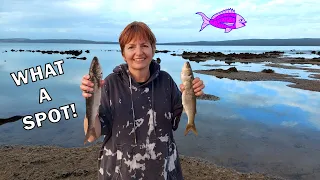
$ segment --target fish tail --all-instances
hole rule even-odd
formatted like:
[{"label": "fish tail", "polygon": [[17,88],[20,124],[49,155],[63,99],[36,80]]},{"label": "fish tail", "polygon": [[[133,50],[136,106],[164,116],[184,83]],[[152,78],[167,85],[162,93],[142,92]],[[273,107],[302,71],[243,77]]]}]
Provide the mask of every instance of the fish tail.
[{"label": "fish tail", "polygon": [[209,22],[210,20],[205,14],[201,12],[197,12],[196,14],[200,15],[202,17],[203,21],[202,26],[201,24],[201,28],[199,32],[203,30],[203,29],[211,23]]},{"label": "fish tail", "polygon": [[85,145],[91,135],[93,135],[96,140],[97,136],[96,133],[95,128],[90,128],[87,132],[87,133],[84,140],[84,143]]},{"label": "fish tail", "polygon": [[196,135],[198,135],[197,128],[196,130],[195,124],[187,124],[184,134],[186,136],[190,130]]}]

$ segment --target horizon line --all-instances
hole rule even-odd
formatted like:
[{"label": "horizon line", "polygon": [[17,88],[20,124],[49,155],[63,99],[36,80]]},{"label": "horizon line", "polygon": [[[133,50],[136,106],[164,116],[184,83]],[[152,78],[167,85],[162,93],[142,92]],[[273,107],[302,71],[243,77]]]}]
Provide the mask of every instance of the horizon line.
[{"label": "horizon line", "polygon": [[[235,41],[254,40],[301,40],[314,39],[312,40],[319,39],[320,41],[320,36],[319,38],[315,38],[306,37],[302,38],[257,38],[239,39],[224,40],[208,41],[203,40],[195,41],[180,41],[162,42],[157,42],[157,44],[163,44],[180,43],[185,43],[204,42],[220,42]],[[88,41],[100,43],[120,43],[117,41],[106,41],[108,40],[101,41],[86,39],[80,39],[72,38],[74,39],[64,38],[40,38],[36,39],[30,38],[0,38],[0,40],[69,40],[84,41]]]}]

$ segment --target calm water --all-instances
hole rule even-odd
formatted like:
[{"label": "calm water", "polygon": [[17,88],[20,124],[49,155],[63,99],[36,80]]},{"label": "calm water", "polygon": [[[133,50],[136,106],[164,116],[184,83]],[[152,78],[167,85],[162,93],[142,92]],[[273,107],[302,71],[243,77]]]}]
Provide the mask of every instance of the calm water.
[{"label": "calm water", "polygon": [[[222,79],[211,76],[195,74],[203,80],[206,86],[205,93],[216,95],[222,99],[218,101],[198,101],[197,125],[199,136],[195,137],[191,134],[185,137],[183,133],[187,117],[183,115],[179,129],[175,135],[182,154],[205,158],[218,164],[244,171],[259,171],[287,177],[291,179],[311,179],[320,178],[320,143],[320,93],[287,87],[285,82],[243,82],[234,80]],[[0,144],[47,144],[67,147],[82,146],[84,137],[83,128],[83,118],[85,110],[85,102],[81,95],[79,87],[82,76],[87,73],[91,60],[95,55],[99,58],[102,64],[105,76],[110,73],[115,66],[123,62],[120,52],[104,50],[119,50],[119,45],[46,44],[0,44],[0,73],[1,79],[0,98],[0,117],[5,118],[16,115],[30,115],[75,102],[78,118],[62,119],[57,123],[43,122],[42,127],[31,130],[24,130],[22,120],[0,126]],[[44,67],[45,63],[50,63],[60,59],[64,59],[64,75],[49,78],[17,87],[9,74],[15,72],[40,65]],[[211,47],[191,46],[158,46],[159,51],[165,49],[178,52],[187,51],[199,51],[242,52],[287,51],[286,56],[298,56],[289,50],[306,51],[316,50],[320,52],[320,47],[223,47],[215,46]],[[180,83],[179,74],[184,61],[181,57],[162,53],[157,53],[154,58],[161,57],[161,68],[171,74],[176,83]],[[90,50],[90,54],[84,53],[79,57],[86,56],[88,60],[82,60],[66,59],[69,55],[33,53],[29,52],[11,52],[10,49],[51,50]],[[296,70],[266,67],[263,63],[255,64],[246,64],[236,63],[231,65],[241,70],[260,71],[266,68],[270,68],[279,73],[298,75],[306,79],[311,73],[300,70]],[[208,69],[217,67],[201,66],[205,64],[220,64],[223,69],[229,68],[224,62],[216,61],[209,61],[201,63],[192,63],[193,69]],[[39,105],[39,90],[44,86],[53,100]],[[314,57],[314,55],[299,54],[300,57]],[[319,68],[319,66],[307,66],[314,68]],[[9,52],[2,53],[5,49]]]}]

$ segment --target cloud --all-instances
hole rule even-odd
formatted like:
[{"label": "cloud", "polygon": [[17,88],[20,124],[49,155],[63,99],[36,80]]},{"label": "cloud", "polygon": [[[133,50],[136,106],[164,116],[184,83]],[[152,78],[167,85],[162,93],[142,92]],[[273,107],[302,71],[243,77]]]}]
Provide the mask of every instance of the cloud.
[{"label": "cloud", "polygon": [[287,121],[284,121],[280,124],[286,127],[293,127],[299,124],[300,123],[296,122],[290,121],[291,122]]},{"label": "cloud", "polygon": [[[232,98],[233,102],[244,107],[250,105],[250,107],[271,107],[275,105],[284,105],[289,107],[298,108],[307,113],[308,113],[308,121],[318,128],[320,128],[320,114],[319,110],[320,104],[319,102],[313,99],[320,99],[320,94],[316,92],[312,92],[304,90],[296,89],[288,87],[283,87],[289,83],[279,82],[265,82],[252,82],[250,83],[242,82],[240,83],[245,85],[243,87],[239,85],[235,86],[234,91],[238,91],[242,93],[229,93],[227,98]],[[281,125],[293,125],[288,123],[284,123]],[[266,91],[262,95],[260,90]],[[248,91],[244,90],[246,89],[251,89]],[[281,99],[281,101],[278,100]]]},{"label": "cloud", "polygon": [[[253,38],[279,38],[302,37],[320,37],[317,31],[320,27],[320,16],[318,9],[320,5],[320,1],[314,0],[298,1],[280,0],[262,1],[246,0],[240,1],[236,0],[226,1],[192,0],[178,0],[174,1],[168,0],[114,0],[110,1],[98,0],[87,1],[83,0],[49,0],[45,1],[35,0],[25,1],[19,0],[3,2],[5,0],[0,0],[0,38],[20,37],[33,38],[47,38],[54,37],[117,41],[118,36],[123,28],[129,23],[133,21],[144,21],[152,28],[161,42],[176,41],[219,40]],[[203,12],[209,17],[218,12],[227,8],[233,8],[248,21],[247,26],[238,30],[234,30],[230,33],[224,33],[224,30],[218,29],[208,25],[203,31],[199,32],[200,27],[202,23],[202,18],[195,12]]]}]

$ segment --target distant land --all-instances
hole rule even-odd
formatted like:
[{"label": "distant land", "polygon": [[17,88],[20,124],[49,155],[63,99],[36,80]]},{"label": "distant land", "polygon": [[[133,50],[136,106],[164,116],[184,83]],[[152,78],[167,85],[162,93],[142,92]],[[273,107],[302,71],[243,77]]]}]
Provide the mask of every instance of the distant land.
[{"label": "distant land", "polygon": [[[237,40],[215,41],[205,41],[183,42],[179,42],[161,43],[157,43],[157,45],[176,45],[209,46],[320,46],[320,38],[299,38],[295,39],[243,39]],[[104,41],[97,41],[77,39],[37,39],[17,38],[11,38],[7,39],[0,39],[0,43],[58,43],[81,44],[118,44],[118,42]]]}]

